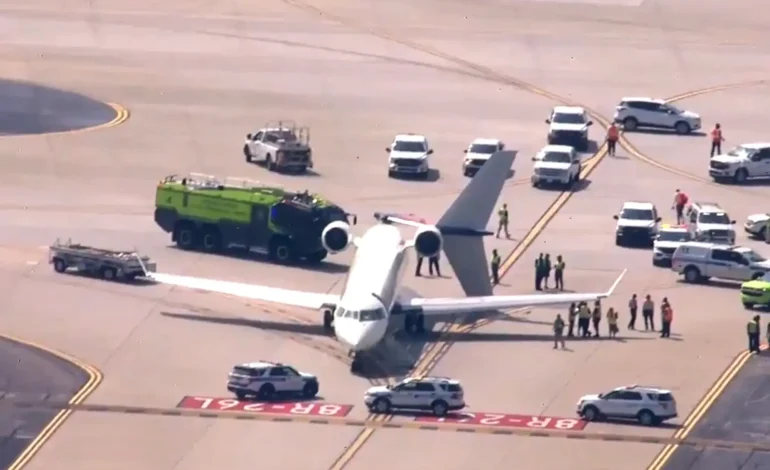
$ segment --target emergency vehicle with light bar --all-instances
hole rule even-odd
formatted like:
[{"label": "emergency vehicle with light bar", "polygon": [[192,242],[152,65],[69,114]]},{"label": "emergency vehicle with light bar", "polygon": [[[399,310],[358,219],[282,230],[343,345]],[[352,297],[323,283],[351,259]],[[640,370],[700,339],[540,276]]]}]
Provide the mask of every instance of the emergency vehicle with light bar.
[{"label": "emergency vehicle with light bar", "polygon": [[653,255],[652,259],[653,265],[658,266],[670,267],[672,256],[678,246],[693,239],[692,234],[686,225],[661,224],[653,243]]}]

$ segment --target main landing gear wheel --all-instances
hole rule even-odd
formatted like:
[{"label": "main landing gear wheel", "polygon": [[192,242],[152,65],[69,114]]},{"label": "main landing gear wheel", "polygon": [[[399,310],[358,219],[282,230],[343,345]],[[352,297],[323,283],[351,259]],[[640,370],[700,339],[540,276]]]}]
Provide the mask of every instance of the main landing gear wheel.
[{"label": "main landing gear wheel", "polygon": [[425,333],[424,314],[410,314],[405,317],[405,321],[404,328],[407,333],[412,334],[421,334]]},{"label": "main landing gear wheel", "polygon": [[329,311],[324,311],[323,318],[323,324],[324,330],[328,332],[332,330],[333,330],[333,312]]},{"label": "main landing gear wheel", "polygon": [[352,360],[350,367],[351,373],[360,373],[363,369],[363,358],[360,353],[357,353],[351,350],[348,355]]}]

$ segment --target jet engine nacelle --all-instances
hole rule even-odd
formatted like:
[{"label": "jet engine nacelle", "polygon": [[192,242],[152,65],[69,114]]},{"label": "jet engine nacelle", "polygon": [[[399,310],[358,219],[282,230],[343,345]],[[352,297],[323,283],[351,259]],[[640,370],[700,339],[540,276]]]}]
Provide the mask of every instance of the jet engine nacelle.
[{"label": "jet engine nacelle", "polygon": [[431,257],[440,253],[442,248],[443,240],[440,231],[435,227],[429,225],[418,230],[414,240],[415,251],[421,256],[426,257]]},{"label": "jet engine nacelle", "polygon": [[349,245],[352,240],[352,236],[350,232],[350,227],[345,221],[335,221],[326,226],[323,231],[321,237],[323,246],[328,252],[333,254],[344,251]]}]

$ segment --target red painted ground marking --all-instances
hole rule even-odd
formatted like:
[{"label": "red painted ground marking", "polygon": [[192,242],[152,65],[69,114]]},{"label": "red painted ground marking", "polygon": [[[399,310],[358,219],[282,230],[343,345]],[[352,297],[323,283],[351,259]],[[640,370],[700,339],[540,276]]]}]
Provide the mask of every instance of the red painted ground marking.
[{"label": "red painted ground marking", "polygon": [[555,430],[560,431],[582,431],[585,427],[587,423],[581,419],[571,418],[563,418],[542,416],[520,415],[497,413],[465,412],[463,413],[450,414],[443,418],[439,418],[432,416],[419,416],[414,420],[419,422],[442,423],[508,427]]},{"label": "red painted ground marking", "polygon": [[299,415],[341,418],[347,416],[352,409],[353,405],[342,405],[319,402],[288,402],[266,403],[240,400],[228,398],[185,396],[177,406],[179,408],[216,411],[247,412],[259,414]]}]

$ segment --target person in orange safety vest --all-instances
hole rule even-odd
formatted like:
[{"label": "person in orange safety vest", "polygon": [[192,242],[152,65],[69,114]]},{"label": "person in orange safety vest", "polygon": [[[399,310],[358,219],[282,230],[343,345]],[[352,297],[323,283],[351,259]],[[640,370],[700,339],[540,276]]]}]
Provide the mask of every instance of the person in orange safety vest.
[{"label": "person in orange safety vest", "polygon": [[669,338],[670,336],[671,324],[673,320],[673,310],[670,305],[667,298],[664,298],[662,304],[661,309],[662,323],[661,338]]},{"label": "person in orange safety vest", "polygon": [[725,140],[722,133],[721,124],[717,123],[714,128],[711,132],[711,148],[710,157],[712,157],[716,154],[721,154],[721,143]]},{"label": "person in orange safety vest", "polygon": [[682,225],[685,219],[684,214],[684,209],[689,199],[686,193],[683,192],[678,189],[676,189],[674,197],[674,201],[673,208],[676,212],[677,224]]},{"label": "person in orange safety vest", "polygon": [[607,139],[606,137],[608,148],[608,154],[611,156],[615,156],[616,148],[617,141],[619,140],[619,131],[616,125],[613,122],[608,129],[607,134]]}]

